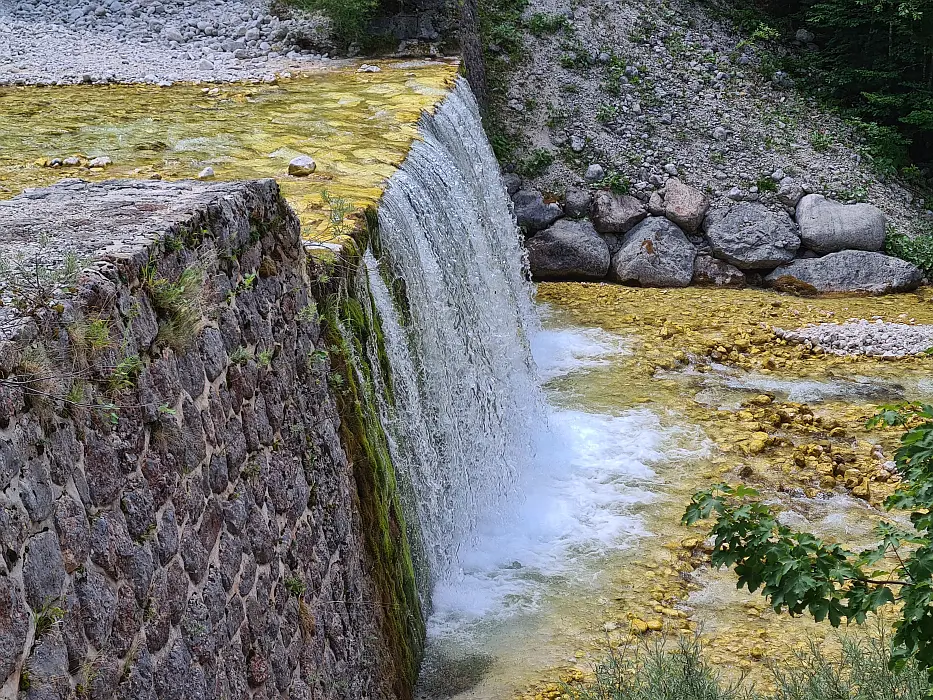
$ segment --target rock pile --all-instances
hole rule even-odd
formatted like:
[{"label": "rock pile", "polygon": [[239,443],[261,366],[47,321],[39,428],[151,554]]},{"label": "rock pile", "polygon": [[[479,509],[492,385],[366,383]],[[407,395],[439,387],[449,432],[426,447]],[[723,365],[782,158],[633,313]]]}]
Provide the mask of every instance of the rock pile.
[{"label": "rock pile", "polygon": [[185,80],[223,81],[249,79],[270,79],[276,74],[326,59],[326,55],[312,49],[328,42],[328,24],[321,16],[295,12],[282,17],[272,13],[265,0],[13,0],[0,3],[0,84],[58,84],[116,82],[142,82],[162,84]]},{"label": "rock pile", "polygon": [[846,205],[815,194],[804,195],[798,183],[785,178],[786,203],[796,199],[795,206],[768,207],[762,202],[737,202],[710,210],[706,195],[674,177],[645,204],[637,197],[568,187],[563,203],[546,202],[543,195],[511,175],[506,183],[512,195],[518,222],[526,234],[532,274],[536,279],[609,280],[634,286],[683,287],[693,284],[735,287],[758,284],[797,294],[850,293],[880,294],[913,290],[923,282],[923,271],[910,263],[881,253],[885,243],[886,217],[879,209],[867,204]]},{"label": "rock pile", "polygon": [[775,334],[788,341],[805,344],[809,347],[820,348],[825,352],[837,355],[864,355],[891,358],[925,354],[933,345],[933,325],[912,325],[900,323],[888,323],[880,320],[872,322],[862,319],[845,323],[825,323],[794,330],[774,329]]}]

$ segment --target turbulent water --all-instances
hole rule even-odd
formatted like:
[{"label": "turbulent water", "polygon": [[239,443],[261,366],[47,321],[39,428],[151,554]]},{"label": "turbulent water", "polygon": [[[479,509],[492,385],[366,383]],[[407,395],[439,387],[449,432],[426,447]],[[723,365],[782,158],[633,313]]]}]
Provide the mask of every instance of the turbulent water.
[{"label": "turbulent water", "polygon": [[431,573],[436,580],[450,575],[459,548],[472,540],[476,524],[494,517],[532,460],[534,427],[545,421],[527,339],[536,326],[529,286],[523,272],[521,247],[497,164],[481,127],[477,106],[465,82],[461,81],[438,109],[421,122],[423,140],[415,142],[405,162],[390,181],[379,209],[379,233],[382,255],[377,266],[370,262],[372,293],[383,324],[391,367],[395,405],[391,429],[394,457],[414,496],[412,503]]},{"label": "turbulent water", "polygon": [[[616,415],[591,414],[542,390],[542,382],[604,365],[607,357],[628,351],[620,337],[591,330],[542,330],[524,269],[522,248],[510,204],[469,88],[461,81],[433,115],[422,118],[422,140],[415,142],[405,162],[390,181],[379,208],[379,235],[367,257],[368,290],[381,321],[391,373],[391,398],[381,405],[392,454],[403,486],[417,550],[422,551],[422,585],[429,587],[433,606],[421,696],[451,697],[516,664],[516,651],[553,633],[555,612],[599,587],[607,554],[647,533],[631,507],[654,498],[646,486],[656,477],[651,464],[661,459],[674,436],[651,411],[635,410]],[[566,643],[535,648],[540,660],[553,664]],[[500,690],[485,688],[483,697],[498,697]]]}]

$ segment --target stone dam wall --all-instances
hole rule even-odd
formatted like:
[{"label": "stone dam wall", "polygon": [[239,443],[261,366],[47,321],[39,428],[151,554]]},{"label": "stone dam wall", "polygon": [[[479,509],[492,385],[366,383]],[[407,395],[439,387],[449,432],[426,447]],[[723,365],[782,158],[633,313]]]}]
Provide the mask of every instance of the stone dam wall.
[{"label": "stone dam wall", "polygon": [[0,699],[390,698],[410,696],[424,632],[393,482],[353,455],[341,409],[339,366],[331,362],[318,266],[302,246],[298,221],[271,180],[223,184],[117,181],[94,184],[71,180],[0,203],[0,339]]}]

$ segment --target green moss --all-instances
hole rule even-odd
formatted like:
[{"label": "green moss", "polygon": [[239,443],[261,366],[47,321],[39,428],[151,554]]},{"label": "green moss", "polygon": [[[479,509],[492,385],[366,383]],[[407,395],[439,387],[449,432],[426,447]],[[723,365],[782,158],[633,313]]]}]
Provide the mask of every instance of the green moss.
[{"label": "green moss", "polygon": [[377,392],[391,393],[388,387],[377,385],[374,369],[368,363],[371,348],[383,366],[377,376],[384,376],[388,366],[381,331],[374,316],[364,312],[363,304],[369,305],[370,299],[356,299],[346,279],[342,288],[323,300],[319,300],[333,368],[345,379],[335,391],[341,414],[341,437],[352,464],[357,485],[362,524],[369,553],[373,562],[372,575],[382,597],[384,638],[392,654],[396,670],[395,695],[401,698],[411,697],[423,651],[425,629],[411,547],[401,502],[400,490],[379,415]]}]

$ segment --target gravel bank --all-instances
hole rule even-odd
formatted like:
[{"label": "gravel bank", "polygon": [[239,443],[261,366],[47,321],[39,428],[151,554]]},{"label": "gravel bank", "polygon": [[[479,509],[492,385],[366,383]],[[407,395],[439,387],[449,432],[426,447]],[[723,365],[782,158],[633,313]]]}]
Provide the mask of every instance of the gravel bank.
[{"label": "gravel bank", "polygon": [[774,329],[775,334],[786,340],[821,348],[826,352],[838,355],[864,355],[891,358],[923,354],[933,346],[933,325],[912,325],[879,321],[858,320],[844,323],[825,323],[794,330]]},{"label": "gravel bank", "polygon": [[318,16],[298,14],[283,19],[270,13],[268,0],[0,0],[0,84],[61,84],[109,82],[142,82],[162,84],[178,81],[226,81],[252,79],[270,79],[276,74],[315,67],[328,59],[325,54],[315,53],[311,47],[324,45],[327,38],[327,22]]}]

